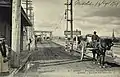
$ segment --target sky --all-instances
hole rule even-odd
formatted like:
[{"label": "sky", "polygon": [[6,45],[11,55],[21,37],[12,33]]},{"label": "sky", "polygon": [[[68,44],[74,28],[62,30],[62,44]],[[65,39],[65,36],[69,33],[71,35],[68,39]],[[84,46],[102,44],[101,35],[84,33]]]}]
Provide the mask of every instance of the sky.
[{"label": "sky", "polygon": [[[102,3],[100,6],[88,5],[82,5],[82,3],[84,3],[88,1],[88,0],[73,0],[75,5],[75,1],[77,3],[73,8],[73,22],[74,30],[76,30],[77,29],[82,31],[82,35],[91,34],[92,34],[94,30],[97,31],[98,35],[103,36],[111,36],[112,34],[113,29],[115,30],[115,34],[116,36],[120,36],[120,8],[119,3],[120,5],[120,0],[90,0],[93,3],[91,4],[96,4],[97,2],[106,3],[106,2],[110,3],[105,6]],[[64,36],[64,30],[66,30],[66,21],[64,16],[65,10],[66,9],[65,5],[64,5],[67,0],[33,0],[33,4],[35,17],[35,24],[34,26],[35,30],[40,30],[53,31],[53,35],[56,36]],[[117,6],[112,4],[114,4],[117,3]],[[70,24],[68,29],[70,30]]]}]

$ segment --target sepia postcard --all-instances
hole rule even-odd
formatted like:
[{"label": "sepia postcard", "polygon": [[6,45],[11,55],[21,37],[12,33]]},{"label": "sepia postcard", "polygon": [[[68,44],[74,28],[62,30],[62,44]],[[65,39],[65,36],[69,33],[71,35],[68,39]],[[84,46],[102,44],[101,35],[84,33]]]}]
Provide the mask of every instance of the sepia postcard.
[{"label": "sepia postcard", "polygon": [[0,0],[0,77],[120,77],[120,0]]}]

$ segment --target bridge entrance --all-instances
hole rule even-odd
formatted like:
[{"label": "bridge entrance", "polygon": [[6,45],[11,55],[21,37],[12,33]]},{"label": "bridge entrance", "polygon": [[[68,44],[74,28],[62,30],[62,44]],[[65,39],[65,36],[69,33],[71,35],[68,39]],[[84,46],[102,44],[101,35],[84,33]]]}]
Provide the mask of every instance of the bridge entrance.
[{"label": "bridge entrance", "polygon": [[48,40],[52,40],[52,31],[34,31],[36,36],[36,40],[42,42],[40,41]]}]

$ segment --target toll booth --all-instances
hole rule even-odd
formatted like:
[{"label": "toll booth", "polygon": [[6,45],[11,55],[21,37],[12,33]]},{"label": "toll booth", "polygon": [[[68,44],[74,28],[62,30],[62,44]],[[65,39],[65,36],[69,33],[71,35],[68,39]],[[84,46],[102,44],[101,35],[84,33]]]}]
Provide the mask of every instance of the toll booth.
[{"label": "toll booth", "polygon": [[36,36],[38,37],[36,38],[41,38],[43,40],[41,41],[48,40],[52,40],[52,31],[34,31]]}]

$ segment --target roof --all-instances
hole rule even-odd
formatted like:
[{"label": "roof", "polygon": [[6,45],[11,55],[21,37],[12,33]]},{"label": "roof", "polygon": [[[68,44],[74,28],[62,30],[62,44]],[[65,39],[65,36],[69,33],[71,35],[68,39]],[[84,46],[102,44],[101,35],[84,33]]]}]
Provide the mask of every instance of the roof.
[{"label": "roof", "polygon": [[54,31],[33,31],[36,33],[49,33]]}]

